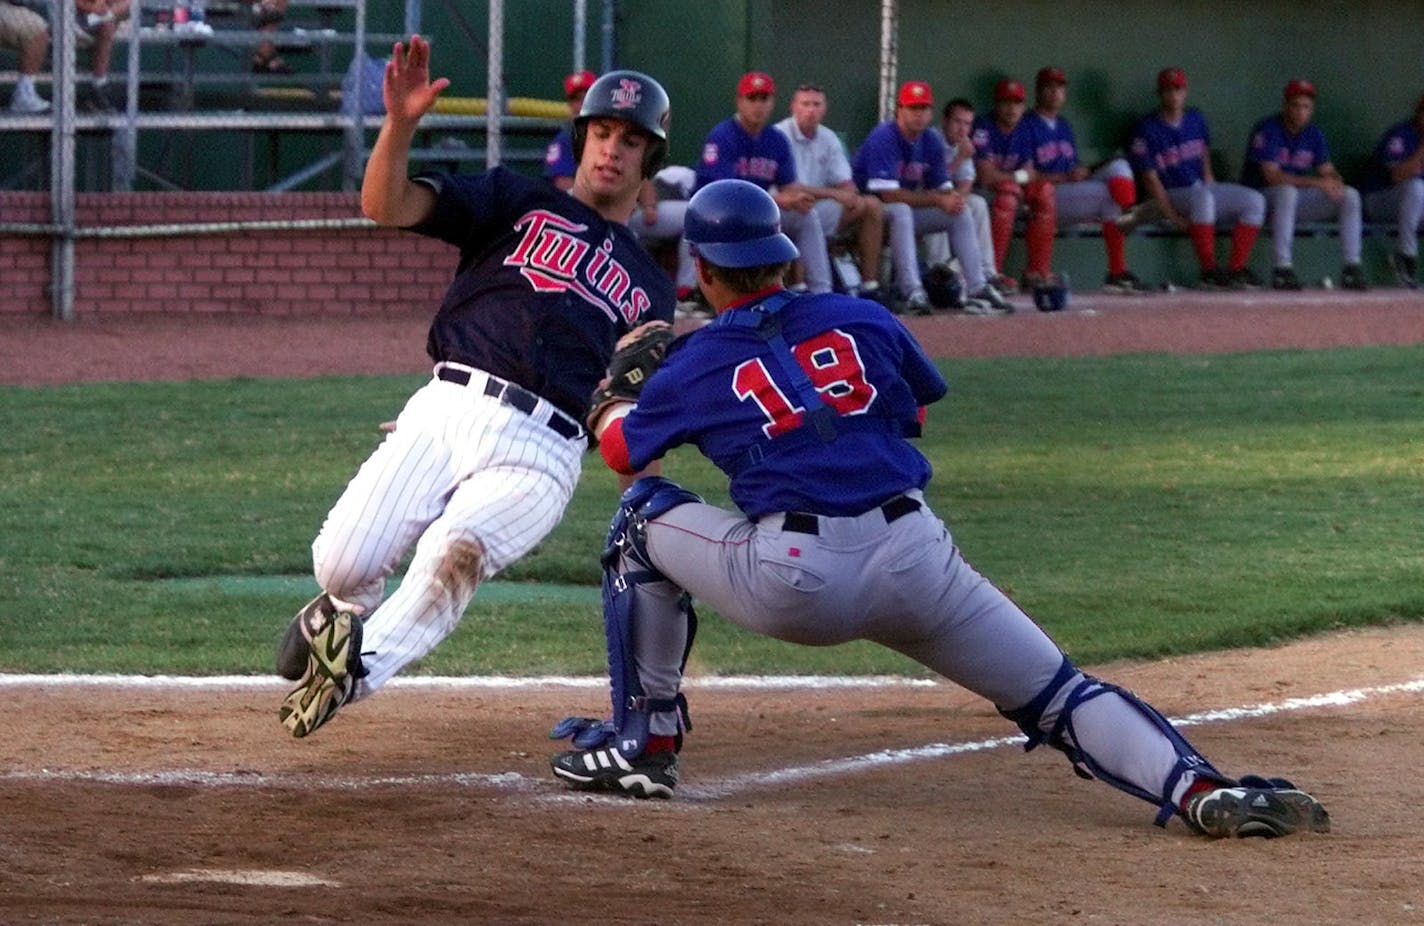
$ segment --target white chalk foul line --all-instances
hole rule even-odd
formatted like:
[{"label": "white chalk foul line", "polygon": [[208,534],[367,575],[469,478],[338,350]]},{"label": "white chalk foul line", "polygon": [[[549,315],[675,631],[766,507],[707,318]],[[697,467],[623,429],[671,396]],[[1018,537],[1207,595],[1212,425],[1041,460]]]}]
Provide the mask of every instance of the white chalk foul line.
[{"label": "white chalk foul line", "polygon": [[[917,747],[882,751],[856,756],[827,760],[808,765],[747,774],[726,779],[721,786],[714,784],[699,789],[708,797],[727,797],[758,788],[853,773],[867,769],[983,751],[1009,746],[1021,746],[1026,740],[1021,736],[1008,736],[961,743],[935,743]],[[1171,719],[1172,724],[1181,727],[1241,720],[1314,708],[1344,706],[1361,702],[1373,697],[1402,693],[1424,692],[1424,677],[1409,682],[1340,691],[1273,702],[1199,712]]]},{"label": "white chalk foul line", "polygon": [[[272,676],[231,675],[227,676],[191,676],[94,674],[0,674],[0,687],[48,686],[150,689],[171,688],[246,689],[290,689],[291,682]],[[900,687],[931,688],[941,684],[937,680],[889,676],[707,676],[686,679],[684,687],[692,689],[828,689]],[[487,676],[448,677],[432,676],[406,676],[393,679],[386,686],[397,688],[454,690],[471,689],[584,688],[608,688],[607,676],[545,676],[523,677]]]},{"label": "white chalk foul line", "polygon": [[[309,773],[219,772],[196,770],[168,770],[132,772],[40,769],[0,772],[0,781],[89,782],[133,786],[230,787],[354,790],[385,787],[466,787],[531,793],[554,800],[590,800],[587,794],[572,795],[559,789],[555,798],[541,793],[559,787],[550,780],[513,773],[454,773],[393,776],[327,775]],[[955,743],[933,743],[918,747],[887,750],[729,777],[678,789],[679,798],[695,801],[714,801],[765,788],[859,772],[916,761],[923,761],[1023,744],[1021,735]],[[1381,696],[1424,692],[1424,677],[1403,683],[1340,690],[1311,696],[1198,712],[1171,719],[1179,727],[1234,721],[1316,708],[1347,706]]]}]

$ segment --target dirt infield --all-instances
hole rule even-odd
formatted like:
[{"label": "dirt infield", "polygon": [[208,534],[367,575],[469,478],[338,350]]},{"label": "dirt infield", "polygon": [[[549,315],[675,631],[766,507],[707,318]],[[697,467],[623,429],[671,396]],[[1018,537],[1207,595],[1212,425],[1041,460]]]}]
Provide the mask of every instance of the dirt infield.
[{"label": "dirt infield", "polygon": [[[1063,757],[1042,749],[1024,757],[1002,717],[954,686],[726,689],[695,682],[689,691],[696,727],[684,754],[683,785],[673,802],[636,802],[572,795],[548,777],[546,727],[565,712],[602,713],[607,696],[596,687],[450,688],[402,684],[352,707],[307,742],[288,739],[275,719],[282,689],[274,679],[141,686],[0,680],[6,710],[0,728],[0,923],[90,924],[369,923],[892,924],[1103,924],[1424,923],[1422,807],[1424,803],[1424,625],[1324,635],[1286,647],[1093,668],[1177,717],[1217,712],[1187,732],[1227,773],[1287,773],[1327,803],[1335,832],[1274,841],[1210,842],[1189,835],[1178,820],[1154,829],[1149,805],[1072,775]],[[59,323],[0,319],[0,382],[32,384],[119,379],[421,371],[426,317],[389,319],[137,318]],[[1353,298],[1338,294],[1078,299],[1069,313],[913,320],[911,324],[937,356],[1226,350],[1424,342],[1424,297],[1384,291]]]}]

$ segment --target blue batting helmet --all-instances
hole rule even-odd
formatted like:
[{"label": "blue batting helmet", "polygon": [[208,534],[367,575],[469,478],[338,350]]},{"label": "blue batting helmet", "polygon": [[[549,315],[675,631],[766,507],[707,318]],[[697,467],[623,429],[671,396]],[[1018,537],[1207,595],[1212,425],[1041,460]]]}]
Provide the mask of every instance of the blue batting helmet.
[{"label": "blue batting helmet", "polygon": [[752,183],[737,178],[714,181],[697,192],[689,202],[684,218],[684,237],[694,250],[711,264],[729,269],[778,264],[796,259],[800,255],[795,245],[781,230],[779,208],[768,192]]}]

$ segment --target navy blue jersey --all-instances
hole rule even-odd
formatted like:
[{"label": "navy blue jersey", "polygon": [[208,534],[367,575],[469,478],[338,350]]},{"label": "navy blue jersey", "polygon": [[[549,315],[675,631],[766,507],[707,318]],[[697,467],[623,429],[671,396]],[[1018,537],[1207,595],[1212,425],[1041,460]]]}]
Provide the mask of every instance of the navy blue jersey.
[{"label": "navy blue jersey", "polygon": [[1284,173],[1297,176],[1316,176],[1321,166],[1331,162],[1329,148],[1323,132],[1314,124],[1308,124],[1295,134],[1290,133],[1279,114],[1261,118],[1253,127],[1245,156],[1242,173],[1242,183],[1257,189],[1267,186],[1261,167],[1265,163],[1273,163]]},{"label": "navy blue jersey", "polygon": [[[1393,168],[1412,154],[1420,145],[1421,137],[1412,119],[1399,122],[1389,128],[1377,143],[1371,165],[1363,186],[1364,191],[1373,192],[1389,188],[1395,184],[1390,175]],[[1424,176],[1423,169],[1415,176]]]},{"label": "navy blue jersey", "polygon": [[763,315],[758,302],[721,313],[713,322],[674,343],[662,368],[647,383],[634,409],[621,423],[632,466],[640,470],[678,445],[691,443],[730,477],[731,500],[750,518],[778,511],[801,511],[832,516],[855,516],[906,490],[925,487],[931,475],[930,463],[906,439],[919,433],[918,411],[946,394],[946,382],[905,327],[878,303],[831,293],[791,297],[780,310],[782,337],[824,402],[834,410],[835,440],[827,444],[805,420],[804,408],[784,366],[758,328],[742,323]]},{"label": "navy blue jersey", "polygon": [[1075,134],[1068,120],[1060,115],[1051,119],[1038,111],[1025,116],[1021,121],[1032,141],[1033,165],[1041,174],[1069,174],[1078,166],[1079,160]]},{"label": "navy blue jersey", "polygon": [[944,138],[938,131],[924,131],[913,140],[907,139],[893,120],[880,124],[870,132],[855,154],[852,165],[853,179],[860,191],[872,193],[888,189],[900,189],[908,191],[939,190],[951,184],[946,165],[947,154]]},{"label": "navy blue jersey", "polygon": [[755,135],[751,135],[734,116],[714,126],[705,139],[702,155],[696,166],[697,189],[717,180],[733,178],[746,180],[766,189],[788,185],[797,181],[795,160],[787,136],[768,125]]},{"label": "navy blue jersey", "polygon": [[430,216],[411,230],[460,247],[457,272],[431,325],[426,349],[433,360],[464,363],[518,384],[538,394],[579,421],[586,415],[591,395],[605,373],[616,339],[633,327],[650,320],[672,321],[675,302],[673,283],[623,223],[607,221],[589,206],[544,182],[499,168],[477,175],[423,174],[415,179],[434,188],[438,199]]},{"label": "navy blue jersey", "polygon": [[1011,129],[1004,130],[992,114],[976,117],[971,137],[975,150],[976,161],[986,160],[1000,170],[1011,174],[1020,169],[1034,166],[1036,139],[1032,132],[1030,124],[1021,118]]},{"label": "navy blue jersey", "polygon": [[1147,115],[1139,122],[1129,148],[1130,159],[1136,171],[1156,171],[1165,189],[1189,187],[1205,179],[1205,167],[1210,156],[1210,132],[1204,116],[1196,109],[1188,108],[1184,112],[1180,123],[1173,125],[1157,111]]}]

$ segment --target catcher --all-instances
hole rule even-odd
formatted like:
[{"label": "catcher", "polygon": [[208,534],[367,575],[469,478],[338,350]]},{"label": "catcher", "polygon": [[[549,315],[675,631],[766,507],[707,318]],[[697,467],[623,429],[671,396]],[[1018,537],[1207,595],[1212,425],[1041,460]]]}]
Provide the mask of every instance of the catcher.
[{"label": "catcher", "polygon": [[1215,837],[1272,836],[1329,829],[1329,815],[1315,798],[1280,778],[1226,777],[1195,749],[1162,714],[1130,691],[1086,674],[1019,608],[964,560],[948,531],[924,501],[931,465],[908,441],[919,434],[923,407],[945,396],[946,383],[905,327],[877,303],[835,294],[793,296],[781,286],[782,274],[798,250],[780,231],[777,206],[762,189],[731,179],[702,188],[689,203],[685,228],[703,293],[720,314],[711,324],[672,344],[663,367],[643,383],[645,369],[610,379],[610,400],[591,424],[610,467],[631,474],[680,444],[693,443],[730,478],[730,494],[740,512],[724,511],[660,476],[639,479],[623,497],[608,534],[603,588],[613,707],[611,722],[571,717],[553,730],[556,737],[573,736],[575,748],[552,758],[554,775],[576,788],[605,789],[640,797],[670,797],[678,784],[680,737],[691,726],[680,680],[696,625],[689,594],[705,601],[739,626],[786,641],[818,646],[866,638],[896,650],[989,700],[1026,734],[1029,750],[1043,743],[1065,752],[1080,775],[1099,779],[1156,806],[1159,825],[1177,814],[1197,833]]}]

